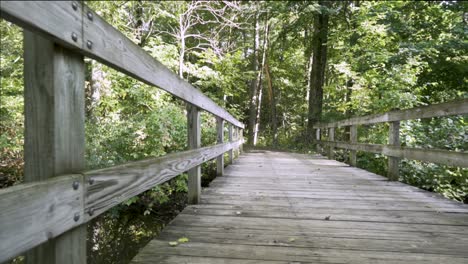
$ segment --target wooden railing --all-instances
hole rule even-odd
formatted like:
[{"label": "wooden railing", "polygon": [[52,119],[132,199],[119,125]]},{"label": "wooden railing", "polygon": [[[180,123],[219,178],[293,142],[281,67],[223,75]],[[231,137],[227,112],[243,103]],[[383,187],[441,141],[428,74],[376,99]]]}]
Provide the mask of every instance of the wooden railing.
[{"label": "wooden railing", "polygon": [[[17,1],[2,1],[0,8],[2,17],[24,28],[24,50],[25,116],[25,183],[12,187],[0,190],[0,263],[26,252],[27,263],[86,263],[86,228],[85,223],[114,206],[156,185],[167,181],[188,170],[188,197],[190,203],[198,203],[200,198],[200,164],[216,157],[218,176],[223,174],[223,155],[227,152],[232,163],[234,149],[241,151],[243,142],[242,132],[244,125],[190,84],[181,79],[114,28],[81,2]],[[160,88],[187,102],[188,132],[188,142],[189,150],[160,157],[93,171],[84,171],[84,125],[84,56],[90,57],[146,83]],[[200,148],[200,114],[201,109],[216,115],[218,145]],[[224,121],[228,122],[229,142],[224,142]]]},{"label": "wooden railing", "polygon": [[[326,146],[327,150],[327,156],[332,159],[334,158],[334,148],[350,149],[349,164],[356,167],[356,151],[360,151],[383,154],[388,156],[388,178],[391,180],[398,180],[399,174],[399,162],[401,158],[416,160],[461,167],[468,167],[468,153],[435,149],[410,148],[401,146],[399,136],[400,121],[415,119],[452,116],[455,115],[464,115],[468,114],[468,99],[409,109],[393,111],[382,114],[372,115],[360,117],[356,117],[336,122],[320,123],[314,126],[316,130],[316,139],[319,149],[321,145]],[[366,125],[389,122],[389,128],[388,145],[358,143],[357,125]],[[349,142],[345,142],[335,141],[335,128],[345,127],[350,126]],[[321,133],[324,129],[328,129],[328,141],[321,140]]]}]

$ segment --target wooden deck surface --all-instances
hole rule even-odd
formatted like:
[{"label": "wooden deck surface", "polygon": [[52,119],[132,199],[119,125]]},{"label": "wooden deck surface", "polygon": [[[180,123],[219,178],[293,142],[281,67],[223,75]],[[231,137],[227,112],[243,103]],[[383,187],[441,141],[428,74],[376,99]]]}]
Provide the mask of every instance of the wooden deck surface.
[{"label": "wooden deck surface", "polygon": [[[225,170],[225,176],[216,178],[202,193],[202,204],[186,207],[163,231],[160,236],[151,241],[134,259],[132,263],[294,263],[444,263],[468,263],[468,206],[445,199],[438,195],[397,182],[389,182],[384,177],[322,157],[282,152],[253,151],[244,154]],[[168,245],[170,241],[176,241],[182,237],[187,237],[189,242],[173,246]]]}]

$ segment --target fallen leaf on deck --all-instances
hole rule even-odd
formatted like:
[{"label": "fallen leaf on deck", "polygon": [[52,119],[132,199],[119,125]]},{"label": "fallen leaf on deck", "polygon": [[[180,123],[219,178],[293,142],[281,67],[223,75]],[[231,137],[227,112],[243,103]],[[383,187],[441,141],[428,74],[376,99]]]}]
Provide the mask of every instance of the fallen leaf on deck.
[{"label": "fallen leaf on deck", "polygon": [[186,237],[182,237],[178,239],[179,244],[180,243],[184,243],[189,242],[189,239]]}]

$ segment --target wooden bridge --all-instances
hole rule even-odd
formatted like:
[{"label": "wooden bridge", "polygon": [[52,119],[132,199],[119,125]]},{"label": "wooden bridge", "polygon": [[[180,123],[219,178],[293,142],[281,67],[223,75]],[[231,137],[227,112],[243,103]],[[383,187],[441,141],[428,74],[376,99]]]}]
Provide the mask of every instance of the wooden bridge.
[{"label": "wooden bridge", "polygon": [[[86,263],[86,223],[121,202],[187,171],[189,175],[189,206],[134,258],[134,263],[468,263],[468,206],[392,180],[397,180],[399,158],[414,159],[468,168],[468,153],[462,152],[401,147],[399,140],[399,121],[404,120],[468,114],[468,99],[464,100],[317,125],[315,142],[329,157],[267,151],[249,151],[233,161],[234,151],[242,151],[242,134],[243,124],[192,86],[178,77],[111,26],[81,2],[41,2],[3,1],[0,6],[2,17],[24,27],[25,97],[25,183],[0,191],[0,263],[24,253],[28,263]],[[84,56],[88,56],[144,82],[161,88],[187,102],[189,150],[160,157],[94,171],[84,171]],[[389,156],[389,174],[387,178],[356,168],[356,151],[368,151]],[[357,125],[390,122],[389,145],[357,143]],[[199,114],[202,109],[217,117],[218,144],[201,148],[200,143],[200,121]],[[216,158],[218,177],[202,193],[200,185],[200,164]],[[332,160],[335,148],[350,149],[349,165]],[[335,141],[335,129],[350,125],[350,142]],[[224,152],[229,154],[229,166],[224,170]],[[229,141],[223,142],[226,121]],[[174,244],[180,237],[187,237],[188,241]]]},{"label": "wooden bridge", "polygon": [[[282,152],[253,151],[243,155],[232,165],[228,166],[223,177],[218,177],[202,193],[201,204],[189,206],[166,227],[160,236],[151,241],[137,256],[132,263],[308,263],[468,263],[468,206],[443,198],[439,195],[397,182],[389,181],[384,177],[317,155],[313,156]],[[187,237],[190,241],[173,247],[169,243],[182,237]]]}]

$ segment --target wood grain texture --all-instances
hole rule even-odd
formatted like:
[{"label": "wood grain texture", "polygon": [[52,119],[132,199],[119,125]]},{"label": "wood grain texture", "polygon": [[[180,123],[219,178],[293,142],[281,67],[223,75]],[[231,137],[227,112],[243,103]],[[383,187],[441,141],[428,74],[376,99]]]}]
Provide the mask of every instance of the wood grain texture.
[{"label": "wood grain texture", "polygon": [[[188,149],[195,149],[200,148],[201,144],[201,126],[200,113],[199,109],[195,106],[187,103],[187,124],[188,132],[187,130],[188,140]],[[198,204],[200,200],[201,184],[201,166],[196,166],[189,169],[187,173],[188,173],[188,203],[193,204]]]},{"label": "wood grain texture", "polygon": [[[72,9],[72,2],[64,1],[5,1],[0,5],[1,15],[4,18],[30,30],[41,34],[67,47],[74,48],[76,52],[86,55],[148,84],[156,86],[170,93],[179,98],[226,120],[239,127],[245,127],[242,123],[233,117],[229,113],[187,82],[179,77],[112,26],[84,4],[80,3],[77,10]],[[87,12],[93,12],[93,20],[87,19]],[[77,34],[77,42],[72,39],[72,33]],[[87,42],[92,41],[92,47],[88,49]]]},{"label": "wood grain texture", "polygon": [[[224,120],[218,117],[216,119],[217,143],[220,144],[224,142]],[[219,176],[223,176],[224,168],[224,154],[223,152],[220,156],[216,157],[216,175]]]},{"label": "wood grain texture", "polygon": [[417,160],[452,166],[464,167],[468,167],[468,152],[462,152],[450,151],[435,149],[425,149],[401,147],[396,146],[372,144],[357,143],[339,142],[319,141],[320,144],[328,146],[332,146],[339,148],[383,154],[389,156],[408,159]]},{"label": "wood grain texture", "polygon": [[468,99],[460,99],[460,100],[420,107],[402,110],[391,111],[383,114],[379,114],[360,117],[356,117],[335,122],[324,123],[320,123],[314,126],[314,128],[320,128],[341,127],[345,126],[369,124],[387,122],[408,120],[424,118],[440,117],[458,115],[464,115],[468,114]]},{"label": "wood grain texture", "polygon": [[[233,165],[226,167],[224,177],[216,178],[202,193],[201,204],[189,206],[170,223],[157,238],[153,239],[134,259],[131,263],[194,263],[205,261],[209,263],[262,263],[266,262],[293,263],[418,263],[465,263],[468,259],[468,206],[399,182],[389,181],[384,177],[317,155],[312,156],[293,153],[251,150],[240,157]],[[169,241],[176,241],[183,236],[190,240],[175,247],[169,245]]]},{"label": "wood grain texture", "polygon": [[[57,45],[52,41],[43,36],[24,30],[24,47],[25,105],[25,182],[39,181],[65,174],[78,173],[83,170],[85,165],[84,154],[85,139],[84,122],[84,61],[83,56]],[[53,240],[51,235],[50,240],[27,253],[26,263],[86,263],[86,226],[76,227],[78,232],[65,233]],[[80,218],[83,218],[81,207],[76,212]],[[72,219],[74,214],[67,211],[68,218]],[[69,247],[71,243],[75,247]]]},{"label": "wood grain texture", "polygon": [[[21,184],[10,188],[0,190],[0,263],[1,263],[34,247],[44,242],[51,240],[66,231],[83,223],[83,181],[81,175],[69,175],[38,182]],[[80,183],[79,189],[75,190],[72,187],[74,180]],[[79,220],[74,222],[74,216],[77,212],[80,216]]]},{"label": "wood grain texture", "polygon": [[213,146],[190,150],[182,152],[171,154],[161,157],[140,161],[109,168],[84,173],[87,182],[92,179],[93,184],[88,186],[85,198],[85,212],[93,211],[92,215],[86,215],[86,222],[116,205],[130,198],[159,184],[167,181],[184,172],[197,167],[208,160],[212,159],[239,145],[240,141],[237,142],[220,144]]},{"label": "wood grain texture", "polygon": [[[157,158],[125,164],[110,168],[86,172],[82,174],[78,174],[59,176],[36,182],[23,184],[0,190],[0,249],[0,262],[3,262],[25,251],[54,238],[61,239],[64,231],[82,232],[79,226],[116,205],[142,192],[168,180],[185,171],[240,145],[241,141],[238,141],[172,154]],[[82,243],[82,240],[71,239],[59,244],[64,245],[63,252],[69,252],[70,247],[76,247],[76,243]],[[77,191],[72,188],[75,181],[79,183]],[[80,217],[75,222],[74,217],[77,212]],[[43,251],[35,254],[40,255],[47,253]],[[54,254],[48,256],[52,262]],[[90,210],[93,214],[89,215]]]}]

